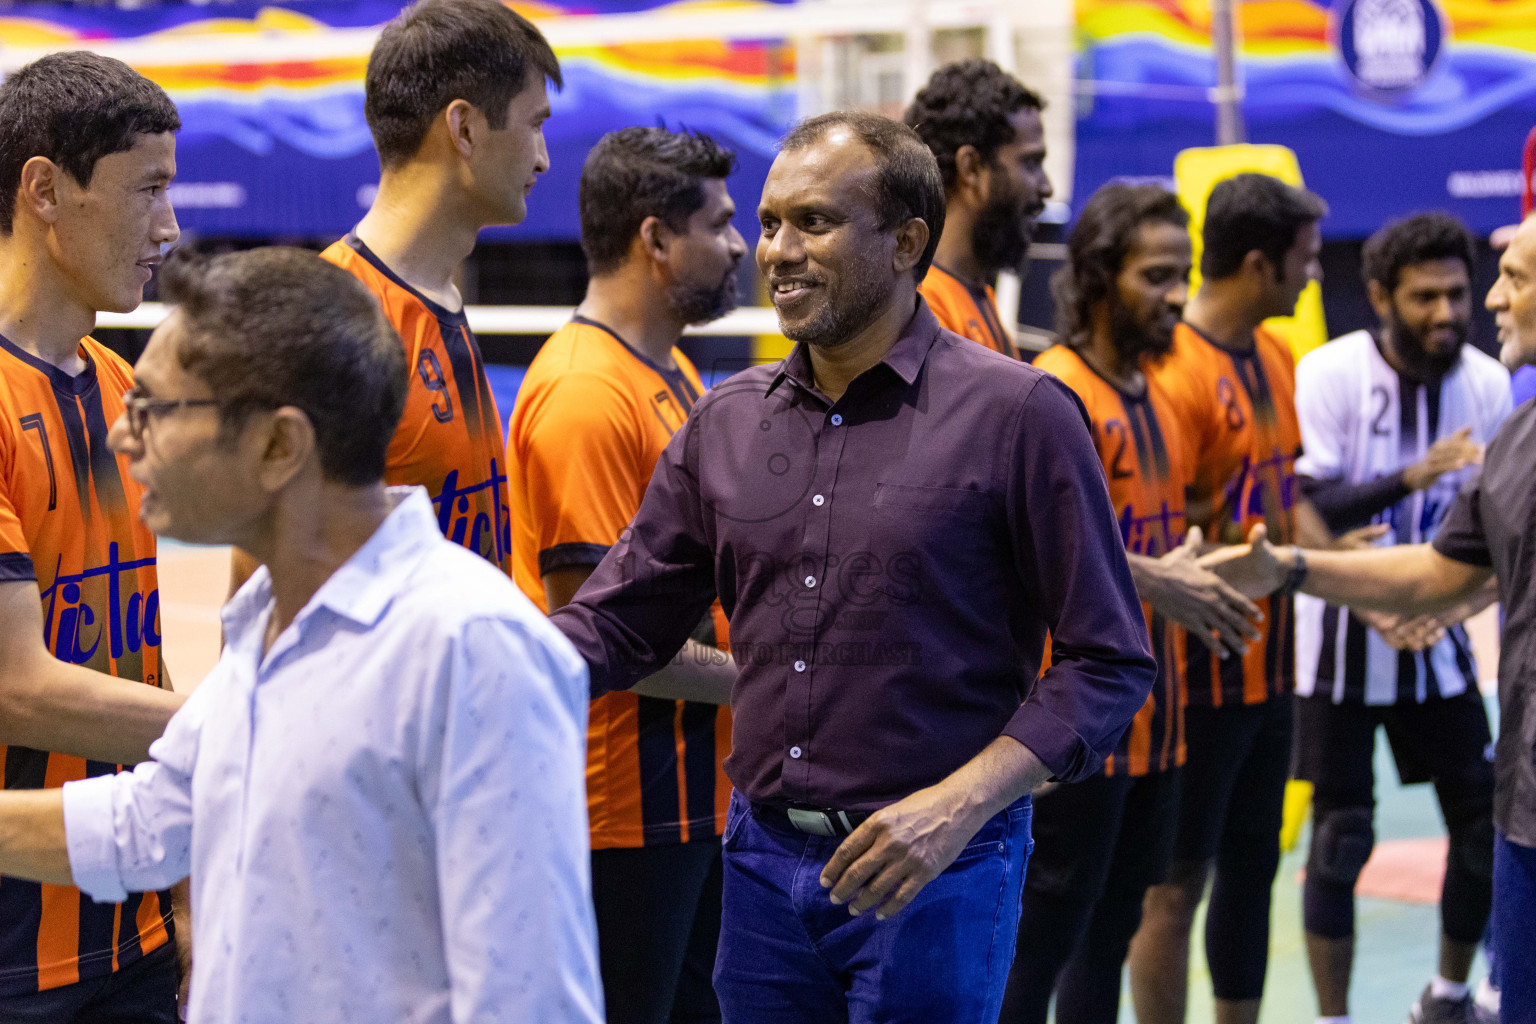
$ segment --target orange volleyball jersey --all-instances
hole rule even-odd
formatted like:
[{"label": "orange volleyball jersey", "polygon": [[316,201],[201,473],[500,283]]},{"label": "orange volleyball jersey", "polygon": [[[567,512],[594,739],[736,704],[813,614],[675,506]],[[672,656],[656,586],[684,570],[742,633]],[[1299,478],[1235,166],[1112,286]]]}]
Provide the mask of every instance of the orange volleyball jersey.
[{"label": "orange volleyball jersey", "polygon": [[[1271,543],[1290,544],[1294,535],[1294,507],[1300,496],[1294,465],[1302,450],[1295,405],[1295,362],[1288,344],[1261,328],[1254,332],[1254,348],[1248,352],[1217,346],[1185,323],[1176,328],[1174,349],[1153,369],[1153,376],[1172,397],[1199,454],[1195,486],[1189,502],[1191,518],[1205,527],[1210,540],[1234,543],[1244,540],[1253,526],[1265,522]],[[1245,657],[1220,660],[1211,652],[1191,650],[1186,673],[1190,703],[1205,706],[1260,703],[1294,688],[1294,639],[1292,599],[1266,597],[1256,602],[1265,614],[1264,639],[1251,645]]]},{"label": "orange volleyball jersey", "polygon": [[[1126,395],[1103,378],[1073,349],[1058,344],[1039,356],[1033,365],[1058,377],[1076,392],[1090,415],[1094,442],[1105,471],[1107,484],[1127,552],[1157,558],[1182,543],[1185,535],[1185,490],[1193,480],[1194,454],[1162,387],[1150,381],[1142,396]],[[1154,687],[1113,754],[1106,760],[1105,774],[1139,776],[1181,765],[1185,759],[1184,692],[1185,632],[1142,603],[1159,672]]]},{"label": "orange volleyball jersey", "polygon": [[1013,358],[1019,357],[1011,332],[1005,328],[997,311],[995,294],[991,286],[984,286],[981,291],[974,290],[936,263],[931,266],[918,289],[943,327]]},{"label": "orange volleyball jersey", "polygon": [[[652,363],[604,326],[578,316],[545,341],[529,368],[508,426],[507,462],[511,479],[514,580],[529,598],[548,611],[542,576],[561,568],[595,566],[635,515],[660,455],[704,389],[695,368],[679,350],[672,350],[676,371]],[[729,751],[730,709],[709,704],[664,700],[622,692],[604,695],[591,703],[588,740],[588,794],[592,848],[635,847],[715,838],[722,832],[730,788],[720,764]],[[717,645],[726,647],[727,625],[717,601],[710,620]]]},{"label": "orange volleyball jersey", "polygon": [[328,247],[321,256],[355,275],[377,297],[405,347],[410,377],[405,411],[387,453],[385,482],[391,485],[417,485],[428,489],[443,534],[511,573],[510,528],[500,417],[486,376],[480,350],[463,312],[450,312],[403,282],[354,234]]},{"label": "orange volleyball jersey", "polygon": [[[42,603],[44,643],[54,656],[138,684],[161,685],[161,631],[154,537],[138,519],[140,490],[128,475],[127,461],[108,450],[107,432],[123,410],[122,394],[133,385],[131,370],[123,360],[90,338],[78,350],[87,368],[74,378],[0,337],[0,582],[35,582]],[[110,973],[169,941],[171,904],[167,893],[134,894],[123,904],[97,904],[74,888],[0,877],[0,998],[46,990]],[[0,787],[9,790],[52,788],[74,780],[117,772],[120,766],[0,744]]]}]

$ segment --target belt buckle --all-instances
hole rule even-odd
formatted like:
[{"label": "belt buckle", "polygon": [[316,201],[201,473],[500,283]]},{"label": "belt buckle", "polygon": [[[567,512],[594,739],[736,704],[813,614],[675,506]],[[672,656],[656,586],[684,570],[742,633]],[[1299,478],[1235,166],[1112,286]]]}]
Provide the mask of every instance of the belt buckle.
[{"label": "belt buckle", "polygon": [[804,833],[826,837],[845,836],[854,831],[845,811],[834,812],[796,808],[785,808],[788,819],[795,828]]}]

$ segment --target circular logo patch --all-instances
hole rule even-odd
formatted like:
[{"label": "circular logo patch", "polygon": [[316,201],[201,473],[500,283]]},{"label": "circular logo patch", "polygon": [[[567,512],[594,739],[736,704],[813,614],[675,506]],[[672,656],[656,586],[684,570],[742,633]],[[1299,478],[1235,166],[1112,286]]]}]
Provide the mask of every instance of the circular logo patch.
[{"label": "circular logo patch", "polygon": [[1342,59],[1352,76],[1366,88],[1382,92],[1399,92],[1416,88],[1427,78],[1444,44],[1444,25],[1440,13],[1430,0],[1348,0],[1336,9],[1335,34]]}]

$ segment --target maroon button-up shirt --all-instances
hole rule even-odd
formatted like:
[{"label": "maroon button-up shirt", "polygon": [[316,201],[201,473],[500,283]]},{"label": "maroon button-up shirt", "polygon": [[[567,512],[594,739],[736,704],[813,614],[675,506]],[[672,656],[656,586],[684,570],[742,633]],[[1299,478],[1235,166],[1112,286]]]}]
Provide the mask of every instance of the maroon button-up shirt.
[{"label": "maroon button-up shirt", "polygon": [[[1081,404],[1057,379],[942,329],[920,298],[914,316],[884,360],[857,378],[836,403],[818,392],[803,345],[780,364],[748,369],[706,393],[664,453],[633,522],[569,605],[552,617],[589,663],[594,695],[629,687],[673,658],[717,594],[729,618],[732,653],[740,672],[733,693],[734,747],[724,766],[734,785],[751,801],[872,810],[941,781],[1002,734],[1026,744],[1063,781],[1095,772],[1144,702],[1156,673],[1139,601]],[[1046,631],[1052,634],[1053,664],[1036,683]]]}]

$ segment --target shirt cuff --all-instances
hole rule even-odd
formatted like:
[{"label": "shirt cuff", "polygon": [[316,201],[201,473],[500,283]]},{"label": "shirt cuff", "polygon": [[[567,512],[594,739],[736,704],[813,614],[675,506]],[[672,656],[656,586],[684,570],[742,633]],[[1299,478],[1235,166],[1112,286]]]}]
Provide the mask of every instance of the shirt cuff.
[{"label": "shirt cuff", "polygon": [[62,797],[66,835],[66,846],[75,886],[98,903],[121,903],[128,897],[119,868],[114,825],[114,791],[116,775],[109,775],[65,783]]},{"label": "shirt cuff", "polygon": [[1050,769],[1055,779],[1062,782],[1074,782],[1089,777],[1102,766],[1103,760],[1071,725],[1037,703],[1024,703],[1015,713],[1003,733],[1024,745]]}]

